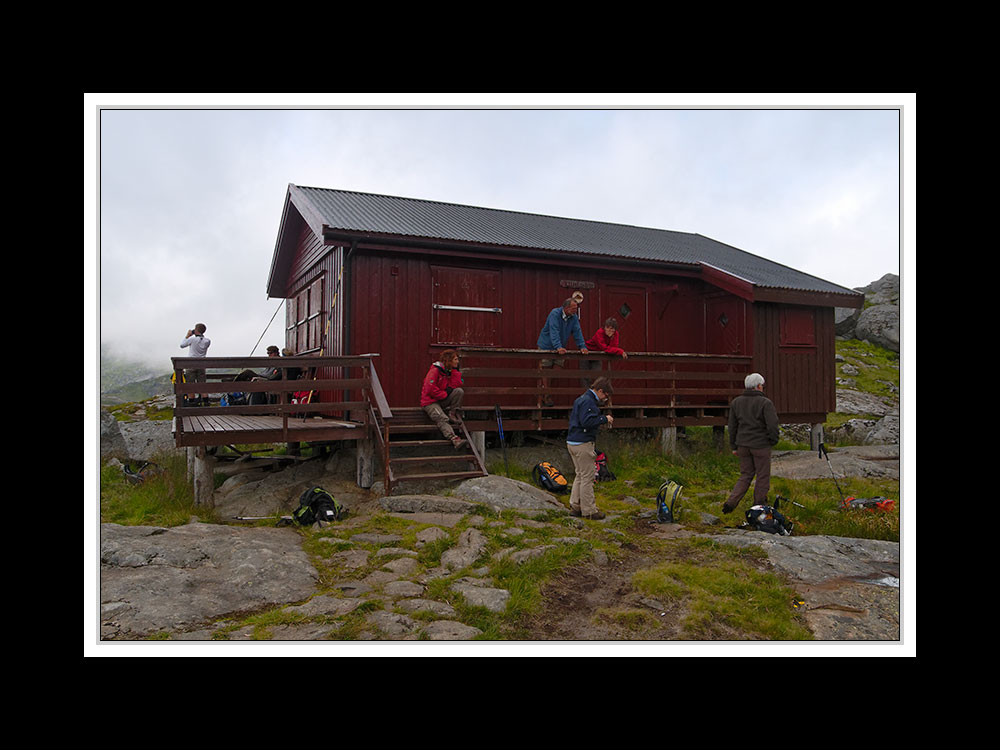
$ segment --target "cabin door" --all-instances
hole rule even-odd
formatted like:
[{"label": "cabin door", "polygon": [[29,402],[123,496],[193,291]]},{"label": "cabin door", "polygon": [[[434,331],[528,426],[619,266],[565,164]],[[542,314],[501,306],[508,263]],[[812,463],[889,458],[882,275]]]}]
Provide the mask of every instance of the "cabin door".
[{"label": "cabin door", "polygon": [[[618,321],[619,346],[627,352],[648,352],[647,331],[647,294],[645,286],[609,285],[602,292],[600,327],[608,317],[614,317]],[[646,364],[616,357],[611,362],[612,370],[611,375],[615,393],[613,400],[615,404],[643,404],[649,399],[645,391],[648,385],[646,381],[627,377],[629,371],[644,370]],[[593,331],[585,331],[585,335],[589,338]],[[615,380],[615,372],[622,376]]]},{"label": "cabin door", "polygon": [[[616,286],[607,286],[602,296],[601,315],[598,325],[603,326],[604,321],[611,316],[617,319],[621,347],[627,351],[647,351],[647,334],[646,291],[644,287]],[[585,335],[588,339],[594,331],[585,331]]]},{"label": "cabin door", "polygon": [[733,296],[719,299],[706,301],[706,353],[729,355],[743,354],[745,349],[744,322],[745,302]]}]

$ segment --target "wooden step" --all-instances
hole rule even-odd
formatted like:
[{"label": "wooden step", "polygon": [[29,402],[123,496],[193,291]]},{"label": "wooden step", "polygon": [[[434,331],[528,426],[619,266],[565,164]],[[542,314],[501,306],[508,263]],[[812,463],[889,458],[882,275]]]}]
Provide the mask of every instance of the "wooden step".
[{"label": "wooden step", "polygon": [[452,441],[441,438],[443,439],[425,440],[414,440],[392,441],[390,446],[394,448],[399,447],[435,447],[450,446]]},{"label": "wooden step", "polygon": [[400,482],[407,481],[437,479],[459,479],[479,477],[484,476],[481,471],[469,471],[467,472],[450,472],[419,474],[414,474],[396,477],[392,478],[395,485]]},{"label": "wooden step", "polygon": [[406,465],[410,464],[459,461],[476,462],[476,457],[471,453],[464,453],[460,454],[431,456],[390,458],[390,463]]}]

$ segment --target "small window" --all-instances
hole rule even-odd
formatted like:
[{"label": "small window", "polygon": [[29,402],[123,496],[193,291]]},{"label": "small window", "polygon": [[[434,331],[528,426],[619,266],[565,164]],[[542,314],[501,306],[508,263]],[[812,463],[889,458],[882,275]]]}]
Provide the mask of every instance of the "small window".
[{"label": "small window", "polygon": [[810,308],[785,308],[781,314],[781,329],[780,334],[781,346],[794,347],[812,347],[816,346],[815,323],[815,311]]}]

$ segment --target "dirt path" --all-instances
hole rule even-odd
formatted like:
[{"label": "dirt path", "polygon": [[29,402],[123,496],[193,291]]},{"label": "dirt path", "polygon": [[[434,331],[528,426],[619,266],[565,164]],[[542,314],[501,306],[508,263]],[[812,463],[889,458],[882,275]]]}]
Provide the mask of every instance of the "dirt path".
[{"label": "dirt path", "polygon": [[[680,559],[679,553],[664,541],[692,537],[694,533],[677,524],[658,525],[640,519],[633,530],[640,536],[636,544],[624,544],[615,560],[591,561],[563,571],[542,588],[544,604],[527,624],[528,639],[543,641],[655,641],[676,642],[688,640],[683,623],[688,611],[685,601],[660,601],[637,592],[632,584],[634,574],[662,563]],[[714,640],[746,640],[755,637],[717,623]]]}]

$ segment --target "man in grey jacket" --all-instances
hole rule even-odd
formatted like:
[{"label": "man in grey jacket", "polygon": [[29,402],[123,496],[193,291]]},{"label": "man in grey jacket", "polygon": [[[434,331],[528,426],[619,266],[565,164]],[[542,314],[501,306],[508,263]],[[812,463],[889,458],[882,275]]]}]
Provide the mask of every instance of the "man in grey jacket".
[{"label": "man in grey jacket", "polygon": [[777,443],[779,438],[777,414],[773,402],[763,394],[765,379],[758,373],[752,373],[745,378],[745,392],[731,402],[729,414],[729,436],[731,451],[740,458],[740,475],[722,509],[724,513],[730,513],[736,508],[756,476],[753,496],[754,504],[766,504],[770,485],[770,467],[771,447]]}]

